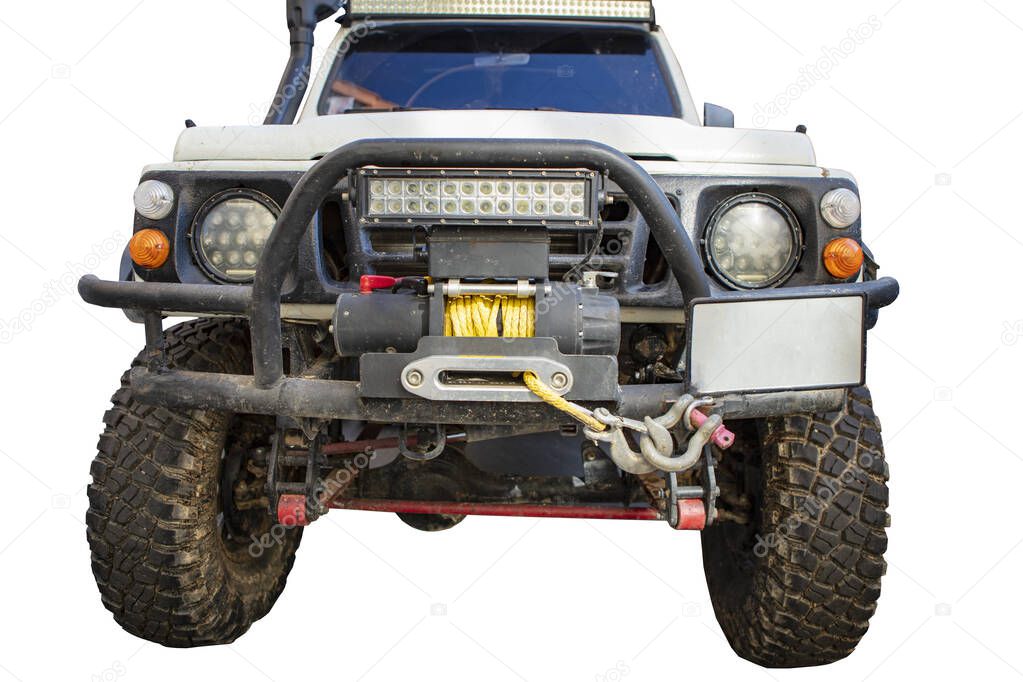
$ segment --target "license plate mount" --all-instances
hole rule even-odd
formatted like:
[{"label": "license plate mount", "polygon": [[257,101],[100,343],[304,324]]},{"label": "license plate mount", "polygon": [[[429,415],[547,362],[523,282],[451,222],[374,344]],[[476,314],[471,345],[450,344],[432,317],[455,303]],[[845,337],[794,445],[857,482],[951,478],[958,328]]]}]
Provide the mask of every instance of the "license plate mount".
[{"label": "license plate mount", "polygon": [[814,297],[787,297],[780,295],[765,298],[762,293],[754,296],[696,300],[690,308],[686,367],[690,390],[699,395],[751,394],[855,387],[865,383],[867,301],[864,295],[845,295]]}]

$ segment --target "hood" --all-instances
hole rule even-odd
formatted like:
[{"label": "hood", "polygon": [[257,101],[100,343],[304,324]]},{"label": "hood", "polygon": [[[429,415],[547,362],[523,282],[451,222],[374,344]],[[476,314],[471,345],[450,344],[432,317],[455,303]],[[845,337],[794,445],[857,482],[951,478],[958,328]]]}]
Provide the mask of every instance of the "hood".
[{"label": "hood", "polygon": [[494,139],[570,139],[594,141],[608,145],[638,159],[707,163],[769,164],[812,167],[817,163],[813,147],[807,135],[793,132],[697,127],[681,119],[657,117],[557,112],[509,111],[417,111],[413,112],[384,112],[308,118],[294,125],[268,126],[202,127],[186,129],[180,136],[175,153],[175,161],[305,161],[318,158],[343,145],[363,139],[439,138]]}]

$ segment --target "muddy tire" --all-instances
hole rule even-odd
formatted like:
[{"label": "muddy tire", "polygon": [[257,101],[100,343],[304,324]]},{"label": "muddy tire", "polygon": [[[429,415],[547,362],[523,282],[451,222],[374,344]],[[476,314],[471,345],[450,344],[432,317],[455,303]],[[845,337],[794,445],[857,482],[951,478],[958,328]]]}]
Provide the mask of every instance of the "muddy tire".
[{"label": "muddy tire", "polygon": [[[402,462],[391,495],[397,499],[427,499],[437,501],[450,501],[456,499],[460,487],[457,481],[457,468],[452,466],[448,458],[442,457],[435,460],[419,463],[406,460]],[[465,520],[465,515],[418,514],[397,513],[398,518],[406,525],[416,530],[432,533],[450,530]]]},{"label": "muddy tire", "polygon": [[453,528],[459,524],[465,519],[464,515],[419,514],[418,514],[398,513],[397,515],[402,522],[414,529],[425,532],[441,532]]},{"label": "muddy tire", "polygon": [[866,632],[876,607],[886,566],[883,555],[887,547],[888,468],[885,462],[879,422],[874,414],[868,389],[849,390],[844,409],[835,413],[784,417],[760,421],[752,429],[754,441],[759,433],[759,446],[736,455],[742,459],[736,483],[751,502],[750,524],[723,523],[710,527],[702,536],[705,571],[716,616],[732,648],[743,658],[772,669],[826,665],[850,655]]},{"label": "muddy tire", "polygon": [[[274,419],[203,411],[171,410],[142,404],[134,398],[126,373],[106,415],[88,491],[87,537],[92,551],[92,568],[104,604],[121,626],[131,634],[173,648],[231,643],[271,609],[284,587],[301,537],[301,529],[285,530],[275,527],[266,507],[260,456],[274,430]],[[242,321],[205,321],[183,323],[166,332],[169,363],[175,368],[218,373],[252,374],[248,328]]]}]

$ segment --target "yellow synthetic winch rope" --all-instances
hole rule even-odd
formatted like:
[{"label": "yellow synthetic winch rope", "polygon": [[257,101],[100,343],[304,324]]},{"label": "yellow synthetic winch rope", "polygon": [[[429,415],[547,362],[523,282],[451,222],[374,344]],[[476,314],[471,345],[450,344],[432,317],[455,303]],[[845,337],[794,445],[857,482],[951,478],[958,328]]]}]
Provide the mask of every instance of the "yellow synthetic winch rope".
[{"label": "yellow synthetic winch rope", "polygon": [[[535,300],[531,298],[514,298],[502,296],[480,296],[453,296],[447,300],[445,312],[445,336],[462,337],[477,337],[532,338],[535,334]],[[565,399],[559,395],[533,372],[525,372],[523,378],[525,385],[538,397],[546,403],[572,417],[595,431],[604,431],[608,428],[584,408]]]},{"label": "yellow synthetic winch rope", "polygon": [[445,312],[445,336],[464,337],[479,337],[530,338],[535,335],[535,301],[531,298],[511,298],[503,296],[457,296],[448,299]]},{"label": "yellow synthetic winch rope", "polygon": [[508,338],[532,338],[535,334],[535,300],[531,298],[514,298],[503,300],[504,316],[503,322],[504,330],[504,336]]},{"label": "yellow synthetic winch rope", "polygon": [[557,394],[552,388],[547,385],[533,372],[527,372],[522,376],[527,387],[544,402],[561,411],[571,416],[588,427],[595,431],[601,432],[606,430],[607,426],[595,418],[588,410],[565,399]]}]

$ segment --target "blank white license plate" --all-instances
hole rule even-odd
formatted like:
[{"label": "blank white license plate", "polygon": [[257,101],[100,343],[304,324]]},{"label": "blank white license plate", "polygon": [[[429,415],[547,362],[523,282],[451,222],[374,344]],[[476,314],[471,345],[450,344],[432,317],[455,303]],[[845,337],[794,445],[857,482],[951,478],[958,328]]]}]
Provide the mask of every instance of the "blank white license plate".
[{"label": "blank white license plate", "polygon": [[695,391],[704,394],[747,393],[804,390],[859,386],[865,382],[865,298],[861,296],[709,302],[694,305],[690,323],[689,362],[690,383]]}]

